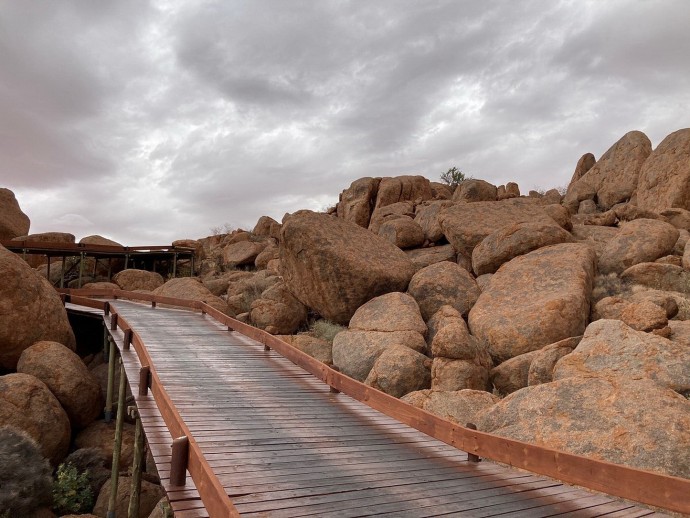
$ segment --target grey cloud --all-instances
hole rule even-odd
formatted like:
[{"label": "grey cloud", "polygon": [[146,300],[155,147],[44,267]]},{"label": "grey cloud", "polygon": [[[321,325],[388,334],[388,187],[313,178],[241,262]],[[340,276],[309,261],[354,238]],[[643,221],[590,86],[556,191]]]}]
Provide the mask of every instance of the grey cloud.
[{"label": "grey cloud", "polygon": [[202,236],[224,222],[249,228],[263,213],[279,219],[284,212],[332,204],[353,179],[366,175],[424,174],[434,180],[451,165],[495,183],[517,180],[523,190],[566,184],[580,155],[589,151],[599,156],[628,130],[645,130],[655,144],[669,132],[688,125],[690,98],[690,40],[685,27],[690,5],[683,0],[663,2],[538,0],[521,2],[388,0],[375,2],[250,0],[229,2],[125,1],[101,3],[74,0],[59,3],[7,2],[0,7],[0,156],[0,185],[14,189],[32,219],[32,231],[44,231],[54,223],[78,223],[80,232],[105,234],[127,244]]}]

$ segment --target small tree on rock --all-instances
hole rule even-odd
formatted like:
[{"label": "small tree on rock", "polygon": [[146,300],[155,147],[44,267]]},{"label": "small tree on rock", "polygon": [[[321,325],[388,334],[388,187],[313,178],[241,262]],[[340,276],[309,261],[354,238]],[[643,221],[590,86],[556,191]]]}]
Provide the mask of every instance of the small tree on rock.
[{"label": "small tree on rock", "polygon": [[452,167],[445,172],[441,174],[440,178],[441,182],[452,187],[456,187],[459,183],[465,180],[466,178],[464,173],[456,168],[457,167]]}]

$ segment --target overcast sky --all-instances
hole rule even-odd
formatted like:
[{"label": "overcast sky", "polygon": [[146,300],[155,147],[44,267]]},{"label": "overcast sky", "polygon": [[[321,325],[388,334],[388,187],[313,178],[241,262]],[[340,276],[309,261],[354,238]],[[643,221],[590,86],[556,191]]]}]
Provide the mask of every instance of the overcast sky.
[{"label": "overcast sky", "polygon": [[358,177],[422,174],[433,180],[451,166],[495,184],[517,181],[522,191],[566,185],[581,154],[592,151],[597,158],[628,130],[643,130],[656,146],[665,135],[690,124],[690,0],[523,1],[455,0],[263,1],[9,0],[0,2],[0,186],[12,189],[32,222],[30,232],[65,231],[80,237],[98,233],[127,245],[166,244],[177,238],[198,238],[225,224],[251,229],[261,214],[280,220],[284,213],[303,208],[320,209],[335,204],[339,193]]}]

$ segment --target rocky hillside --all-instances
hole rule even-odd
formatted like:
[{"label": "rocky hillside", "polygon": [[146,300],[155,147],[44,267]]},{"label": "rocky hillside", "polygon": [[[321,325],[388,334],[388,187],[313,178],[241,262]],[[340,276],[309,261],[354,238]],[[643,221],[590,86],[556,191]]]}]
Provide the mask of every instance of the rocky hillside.
[{"label": "rocky hillside", "polygon": [[[623,464],[690,478],[690,177],[690,128],[671,133],[654,151],[648,138],[636,130],[625,135],[597,160],[587,152],[577,164],[565,196],[554,190],[523,195],[515,183],[499,186],[475,178],[451,187],[417,176],[358,179],[341,193],[338,205],[328,213],[301,211],[285,215],[281,223],[263,216],[251,231],[239,231],[179,242],[196,249],[197,277],[167,280],[152,272],[125,269],[111,280],[113,286],[201,300],[273,334],[364,383],[461,424],[473,421],[481,430]],[[0,303],[9,315],[24,311],[28,320],[42,310],[18,288],[31,279],[39,299],[51,299],[35,272],[6,252],[0,258]],[[46,325],[43,331],[30,324],[25,332],[13,324],[0,327],[0,362],[9,373],[38,340],[55,340],[70,349],[72,337],[58,334],[60,325]],[[26,234],[29,226],[9,190],[1,190],[0,229],[8,238]]]}]

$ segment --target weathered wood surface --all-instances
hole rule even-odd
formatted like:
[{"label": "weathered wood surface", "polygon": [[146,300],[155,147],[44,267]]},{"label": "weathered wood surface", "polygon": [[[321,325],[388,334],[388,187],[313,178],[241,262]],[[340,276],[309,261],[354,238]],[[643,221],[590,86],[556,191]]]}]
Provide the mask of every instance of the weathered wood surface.
[{"label": "weathered wood surface", "polygon": [[[135,332],[135,347],[122,352],[133,393],[138,394],[140,360],[135,351],[138,339],[146,345],[147,357],[169,398],[229,497],[242,516],[442,516],[652,516],[654,512],[603,495],[593,494],[552,480],[486,462],[475,464],[467,462],[467,454],[382,414],[344,394],[331,394],[328,386],[273,351],[265,351],[263,345],[214,321],[208,315],[159,308],[118,300],[111,305]],[[164,485],[168,490],[176,516],[209,516],[190,477],[185,488],[169,486],[171,434],[150,391],[147,396],[136,396],[144,428]],[[119,329],[113,333],[122,346],[125,334]]]}]

